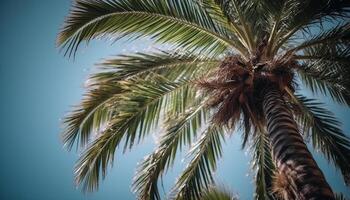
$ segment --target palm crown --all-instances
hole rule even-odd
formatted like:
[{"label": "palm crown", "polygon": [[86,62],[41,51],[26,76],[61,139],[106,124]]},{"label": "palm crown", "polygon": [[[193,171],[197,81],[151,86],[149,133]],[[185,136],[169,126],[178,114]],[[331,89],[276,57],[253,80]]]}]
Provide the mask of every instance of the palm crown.
[{"label": "palm crown", "polygon": [[66,128],[62,139],[69,150],[75,143],[85,150],[75,167],[76,182],[88,191],[97,189],[100,176],[104,177],[109,164],[113,162],[116,147],[123,145],[124,149],[131,148],[160,124],[164,126],[157,148],[140,163],[132,186],[140,199],[160,199],[158,180],[173,163],[178,151],[185,145],[191,146],[189,163],[176,182],[170,195],[173,199],[196,199],[202,195],[202,191],[214,183],[213,172],[222,153],[221,142],[240,124],[243,128],[243,147],[248,140],[253,153],[253,166],[256,170],[256,199],[274,198],[273,191],[283,196],[284,188],[277,184],[284,180],[272,180],[276,171],[266,119],[264,95],[272,84],[283,97],[283,101],[300,126],[304,139],[311,139],[314,148],[321,151],[341,172],[347,184],[350,180],[350,141],[340,128],[340,124],[332,113],[324,108],[323,104],[297,93],[298,84],[303,84],[316,94],[323,94],[346,106],[350,106],[350,79],[349,75],[350,45],[349,2],[340,0],[283,0],[279,1],[229,0],[76,0],[57,40],[59,46],[65,49],[65,54],[74,55],[81,43],[98,37],[129,38],[151,37],[155,43],[172,44],[173,50],[169,50],[122,55],[102,62],[100,71],[91,75],[87,92],[81,103],[65,120]]}]

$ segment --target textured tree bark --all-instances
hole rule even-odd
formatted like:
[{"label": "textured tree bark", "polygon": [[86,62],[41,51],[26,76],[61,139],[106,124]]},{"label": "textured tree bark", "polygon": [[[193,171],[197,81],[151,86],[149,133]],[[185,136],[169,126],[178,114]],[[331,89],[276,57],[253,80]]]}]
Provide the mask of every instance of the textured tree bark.
[{"label": "textured tree bark", "polygon": [[273,156],[276,163],[279,176],[279,185],[289,199],[308,200],[334,200],[334,195],[322,172],[317,165],[303,140],[302,136],[300,134],[296,123],[291,112],[285,103],[280,92],[276,88],[272,87],[264,93],[263,107],[267,123],[267,128],[272,148]]}]

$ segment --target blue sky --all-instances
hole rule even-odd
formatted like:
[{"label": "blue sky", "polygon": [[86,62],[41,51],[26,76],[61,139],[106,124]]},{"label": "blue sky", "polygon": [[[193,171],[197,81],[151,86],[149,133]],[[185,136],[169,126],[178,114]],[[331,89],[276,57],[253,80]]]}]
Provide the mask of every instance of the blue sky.
[{"label": "blue sky", "polygon": [[[60,119],[80,100],[84,90],[83,86],[87,76],[94,68],[94,64],[109,56],[148,48],[148,42],[128,42],[122,41],[111,44],[105,41],[92,42],[89,46],[80,49],[75,60],[64,57],[55,47],[55,38],[64,19],[68,12],[70,4],[69,0],[14,0],[0,2],[0,42],[1,46],[0,75],[1,98],[0,111],[1,115],[0,165],[0,199],[9,200],[40,200],[49,199],[53,200],[98,199],[110,200],[115,199],[135,199],[129,189],[137,162],[153,149],[153,138],[151,137],[131,151],[123,155],[118,151],[115,165],[109,172],[106,180],[102,182],[99,192],[84,194],[74,186],[73,173],[74,162],[78,157],[78,152],[68,152],[63,149],[59,136],[62,126]],[[252,180],[249,174],[249,154],[240,150],[240,136],[236,135],[228,140],[224,148],[225,154],[219,164],[217,175],[218,182],[228,186],[243,199],[251,199],[253,190]],[[338,173],[316,154],[316,158],[335,191],[341,191],[350,196],[350,190],[345,187]],[[350,115],[349,109],[336,105],[329,105],[330,109],[343,121],[345,130],[349,134],[350,124],[346,123]],[[170,188],[176,177],[185,165],[179,159],[175,166],[164,179],[165,188]],[[326,103],[330,100],[323,98]]]}]

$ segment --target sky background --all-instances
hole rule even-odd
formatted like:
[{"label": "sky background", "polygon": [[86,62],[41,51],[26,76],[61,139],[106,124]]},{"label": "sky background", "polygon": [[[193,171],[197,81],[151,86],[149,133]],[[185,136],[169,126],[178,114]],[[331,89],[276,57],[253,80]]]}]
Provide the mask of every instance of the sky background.
[{"label": "sky background", "polygon": [[[62,130],[61,120],[81,98],[84,90],[84,83],[88,75],[94,68],[94,64],[107,57],[127,52],[132,52],[150,49],[147,41],[126,42],[122,41],[112,44],[105,41],[94,41],[87,47],[83,46],[79,51],[75,60],[64,57],[55,46],[55,38],[68,12],[71,2],[67,0],[14,0],[8,1],[0,0],[0,86],[1,90],[0,103],[0,196],[0,200],[78,200],[83,199],[92,200],[99,199],[110,200],[121,199],[125,200],[136,199],[130,190],[130,186],[137,162],[154,149],[153,138],[150,137],[131,151],[123,154],[117,149],[115,164],[101,184],[98,192],[85,194],[78,188],[74,186],[73,170],[75,162],[79,156],[79,152],[67,152],[62,146],[59,135]],[[228,139],[224,147],[224,154],[219,164],[217,175],[218,184],[223,184],[239,195],[240,199],[251,199],[254,188],[249,165],[250,156],[248,152],[240,149],[240,138],[239,134]],[[345,187],[338,172],[316,153],[314,154],[327,179],[335,191],[344,193],[350,196],[350,190]],[[349,110],[342,106],[329,104],[328,106],[343,121],[345,132],[350,133]],[[179,159],[163,180],[166,189],[171,187],[175,179],[184,167],[184,163]],[[330,101],[326,98],[322,98],[326,102]]]}]

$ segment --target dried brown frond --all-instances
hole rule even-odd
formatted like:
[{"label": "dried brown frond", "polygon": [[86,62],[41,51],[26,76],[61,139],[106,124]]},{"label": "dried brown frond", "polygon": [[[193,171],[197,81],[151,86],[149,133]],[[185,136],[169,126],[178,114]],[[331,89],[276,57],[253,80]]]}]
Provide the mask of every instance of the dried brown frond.
[{"label": "dried brown frond", "polygon": [[278,60],[266,61],[265,55],[266,41],[263,40],[258,46],[251,60],[247,62],[238,55],[229,56],[224,59],[214,72],[201,80],[196,81],[197,86],[209,95],[210,97],[207,102],[208,107],[216,109],[213,119],[214,122],[221,125],[227,125],[230,127],[234,127],[236,123],[242,119],[242,126],[245,130],[244,140],[246,140],[250,131],[252,125],[257,124],[263,118],[262,105],[262,100],[263,92],[269,84],[277,84],[283,92],[287,87],[293,91],[292,82],[294,75],[289,66],[293,66],[298,65],[292,59],[286,60]]},{"label": "dried brown frond", "polygon": [[247,133],[250,131],[251,118],[253,118],[251,111],[250,105],[252,101],[253,79],[252,71],[248,67],[250,63],[245,63],[241,57],[237,56],[229,56],[223,60],[221,64],[211,76],[197,82],[197,86],[203,90],[209,93],[211,97],[207,103],[208,106],[216,108],[217,110],[213,118],[214,122],[221,125],[227,125],[230,127],[234,127],[237,121],[243,118],[243,123]]},{"label": "dried brown frond", "polygon": [[273,193],[275,193],[279,198],[284,199],[292,199],[294,198],[290,198],[293,196],[291,191],[289,191],[290,186],[290,183],[286,175],[282,172],[276,172],[276,173],[273,179],[272,189]]},{"label": "dried brown frond", "polygon": [[251,63],[253,67],[254,66],[260,62],[261,62],[263,56],[266,52],[265,51],[267,44],[267,38],[264,38],[259,44],[255,51],[254,55],[251,59]]}]

